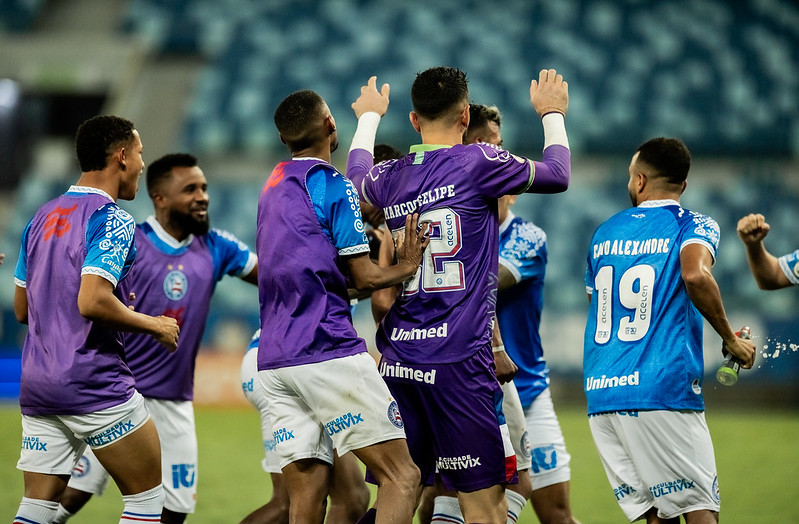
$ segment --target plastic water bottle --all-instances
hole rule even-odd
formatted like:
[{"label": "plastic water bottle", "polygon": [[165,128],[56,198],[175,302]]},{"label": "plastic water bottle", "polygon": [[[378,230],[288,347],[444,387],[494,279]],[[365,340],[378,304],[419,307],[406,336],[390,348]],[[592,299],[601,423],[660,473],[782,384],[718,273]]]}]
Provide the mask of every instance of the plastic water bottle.
[{"label": "plastic water bottle", "polygon": [[[721,365],[716,372],[716,378],[719,383],[726,386],[731,386],[737,383],[741,363],[730,353],[725,351],[725,357]],[[751,337],[751,332],[749,327],[745,326],[735,335],[740,338],[749,340]]]}]

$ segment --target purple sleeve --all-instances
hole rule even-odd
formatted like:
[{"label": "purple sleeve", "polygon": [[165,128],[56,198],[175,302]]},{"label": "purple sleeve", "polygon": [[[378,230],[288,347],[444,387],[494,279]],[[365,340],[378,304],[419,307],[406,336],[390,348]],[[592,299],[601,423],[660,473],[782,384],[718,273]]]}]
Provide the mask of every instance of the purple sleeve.
[{"label": "purple sleeve", "polygon": [[348,155],[345,175],[353,184],[358,191],[361,199],[368,201],[364,193],[364,180],[374,164],[374,158],[371,152],[364,149],[357,148],[350,151]]},{"label": "purple sleeve", "polygon": [[551,145],[544,150],[542,160],[534,162],[535,168],[535,176],[532,184],[524,191],[530,193],[557,193],[565,191],[568,187],[570,178],[570,150],[562,145]]}]

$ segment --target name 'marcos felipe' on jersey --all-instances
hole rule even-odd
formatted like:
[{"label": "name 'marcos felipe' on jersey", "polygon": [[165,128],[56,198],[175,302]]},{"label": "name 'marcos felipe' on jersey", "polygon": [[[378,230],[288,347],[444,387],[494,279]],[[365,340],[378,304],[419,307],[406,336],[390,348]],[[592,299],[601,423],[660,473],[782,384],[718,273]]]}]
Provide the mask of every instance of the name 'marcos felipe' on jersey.
[{"label": "name 'marcos felipe' on jersey", "polygon": [[616,214],[597,228],[588,251],[585,284],[591,300],[584,338],[584,382],[589,414],[629,410],[703,410],[702,385],[704,370],[702,347],[703,318],[690,300],[681,277],[680,252],[686,245],[697,243],[706,247],[715,261],[719,240],[719,227],[712,218],[683,208],[674,200],[649,201]]},{"label": "name 'marcos felipe' on jersey", "polygon": [[544,150],[544,162],[535,162],[488,144],[477,144],[448,146],[424,144],[413,146],[405,157],[371,166],[371,153],[362,149],[351,149],[348,161],[348,175],[359,190],[362,199],[382,209],[389,229],[395,234],[404,228],[406,214],[419,213],[419,223],[427,223],[430,241],[419,269],[404,285],[394,304],[378,328],[376,344],[383,355],[393,360],[411,363],[442,364],[462,361],[490,344],[492,323],[496,302],[498,235],[497,200],[500,196],[528,191],[554,192],[565,190],[568,185],[570,154],[566,146],[552,145]]}]

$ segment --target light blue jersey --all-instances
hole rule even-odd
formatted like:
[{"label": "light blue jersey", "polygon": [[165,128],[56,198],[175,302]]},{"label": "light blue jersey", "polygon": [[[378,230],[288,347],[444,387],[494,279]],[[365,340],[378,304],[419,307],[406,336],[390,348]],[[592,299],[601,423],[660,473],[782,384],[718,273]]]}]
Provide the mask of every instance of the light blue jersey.
[{"label": "light blue jersey", "polygon": [[781,269],[791,284],[795,285],[799,285],[799,249],[791,253],[779,257],[778,261]]},{"label": "light blue jersey", "polygon": [[682,208],[673,199],[646,202],[611,217],[596,230],[589,249],[585,282],[591,298],[584,343],[584,381],[589,415],[604,412],[634,410],[705,410],[701,393],[703,374],[702,333],[702,317],[688,296],[681,275],[680,250],[688,244],[698,243],[706,247],[715,259],[719,238],[718,224],[709,217]]},{"label": "light blue jersey", "polygon": [[539,330],[543,300],[543,290],[547,256],[546,233],[534,224],[510,213],[500,227],[499,250],[499,264],[505,268],[514,276],[516,284],[498,293],[496,313],[504,345],[509,356],[519,368],[513,380],[523,407],[530,406],[537,396],[549,386],[549,372],[544,357]]}]

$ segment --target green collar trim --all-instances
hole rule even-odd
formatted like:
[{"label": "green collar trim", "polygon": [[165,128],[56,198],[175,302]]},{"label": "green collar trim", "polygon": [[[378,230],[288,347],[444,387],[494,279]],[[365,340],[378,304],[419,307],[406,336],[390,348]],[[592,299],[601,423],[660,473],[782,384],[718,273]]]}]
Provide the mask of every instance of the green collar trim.
[{"label": "green collar trim", "polygon": [[417,165],[422,163],[426,152],[441,149],[453,147],[448,145],[426,144],[417,144],[410,147],[410,153],[414,153],[415,156],[413,164]]}]

